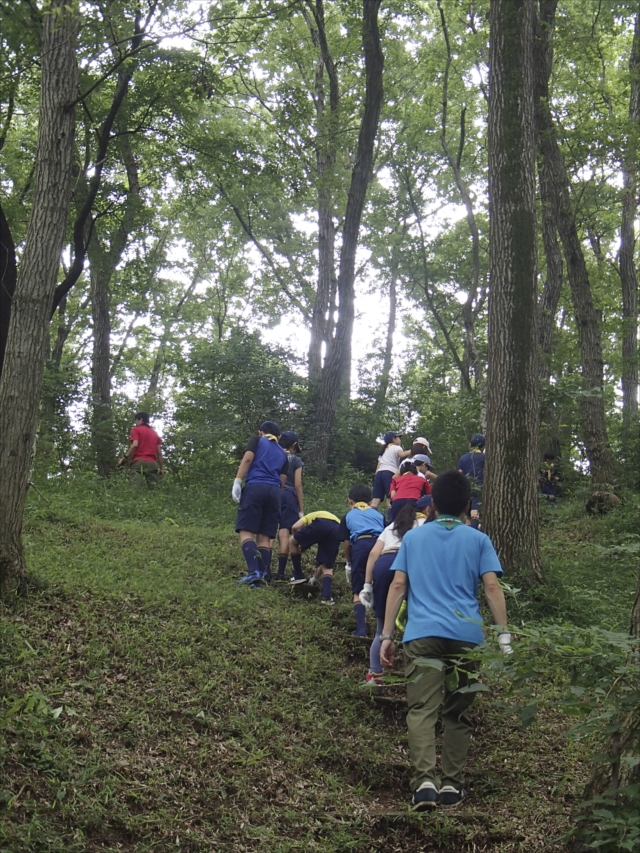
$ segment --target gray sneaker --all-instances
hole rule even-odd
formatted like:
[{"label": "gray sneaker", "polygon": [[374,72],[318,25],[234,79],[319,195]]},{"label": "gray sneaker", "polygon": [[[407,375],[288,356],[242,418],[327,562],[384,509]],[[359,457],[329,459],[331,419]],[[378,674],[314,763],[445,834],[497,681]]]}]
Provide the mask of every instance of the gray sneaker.
[{"label": "gray sneaker", "polygon": [[297,578],[293,577],[289,582],[290,585],[298,585],[306,583],[306,578]]},{"label": "gray sneaker", "polygon": [[320,603],[324,605],[331,606],[335,605],[336,601],[332,598],[321,598],[321,599]]}]

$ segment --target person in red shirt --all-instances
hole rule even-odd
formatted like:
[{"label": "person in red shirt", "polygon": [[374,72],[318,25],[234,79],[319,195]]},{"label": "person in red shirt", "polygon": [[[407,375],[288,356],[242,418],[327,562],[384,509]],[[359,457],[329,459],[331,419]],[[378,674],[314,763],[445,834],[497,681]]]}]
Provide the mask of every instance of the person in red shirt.
[{"label": "person in red shirt", "polygon": [[164,472],[162,455],[160,447],[161,439],[149,423],[150,417],[147,412],[138,412],[135,416],[135,424],[130,433],[130,446],[127,452],[119,462],[118,467],[123,466],[128,460],[131,483],[136,487],[140,487],[144,481],[150,489],[159,483],[159,478]]},{"label": "person in red shirt", "polygon": [[388,515],[389,523],[393,523],[397,514],[402,507],[408,504],[414,504],[423,496],[431,493],[431,487],[428,481],[418,474],[416,466],[412,463],[407,461],[402,464],[399,474],[392,479],[390,489],[391,504]]}]

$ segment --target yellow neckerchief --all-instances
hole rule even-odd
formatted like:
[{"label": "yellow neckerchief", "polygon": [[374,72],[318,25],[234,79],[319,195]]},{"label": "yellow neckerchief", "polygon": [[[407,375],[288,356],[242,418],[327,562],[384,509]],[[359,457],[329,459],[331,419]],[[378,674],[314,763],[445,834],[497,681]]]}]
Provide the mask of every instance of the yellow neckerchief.
[{"label": "yellow neckerchief", "polygon": [[353,508],[355,509],[364,510],[371,508],[368,503],[362,502],[359,502],[355,503]]},{"label": "yellow neckerchief", "polygon": [[552,473],[554,473],[554,467],[553,463],[545,463],[547,462],[543,463],[545,469],[543,473],[546,477],[548,481],[550,481]]},{"label": "yellow neckerchief", "polygon": [[265,437],[270,441],[278,442],[278,438],[275,436],[271,434],[264,433],[262,437]]},{"label": "yellow neckerchief", "polygon": [[485,448],[483,446],[482,448],[478,447],[474,447],[470,449],[472,453],[483,453]]},{"label": "yellow neckerchief", "polygon": [[425,518],[426,520],[426,516],[424,513],[420,512],[416,512],[416,519],[421,518]]}]

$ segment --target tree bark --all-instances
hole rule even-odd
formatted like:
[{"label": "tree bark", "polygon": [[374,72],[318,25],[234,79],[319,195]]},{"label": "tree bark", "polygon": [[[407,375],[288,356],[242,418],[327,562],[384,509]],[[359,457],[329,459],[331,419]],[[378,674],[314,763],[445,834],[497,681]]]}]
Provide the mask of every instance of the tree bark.
[{"label": "tree bark", "polygon": [[335,334],[327,355],[320,385],[314,428],[315,445],[311,447],[311,461],[321,474],[325,472],[331,435],[339,400],[344,396],[351,364],[351,341],[353,332],[355,289],[355,263],[361,219],[372,171],[374,148],[383,96],[382,76],[383,72],[383,58],[378,27],[378,12],[381,0],[363,0],[363,39],[366,81],[365,106],[358,137],[357,158],[352,173],[344,224],[338,278],[339,317],[336,325]]},{"label": "tree bark", "polygon": [[583,393],[581,400],[582,435],[590,465],[592,479],[595,484],[612,484],[615,480],[614,460],[608,444],[603,395],[604,373],[599,316],[593,304],[588,273],[571,203],[569,181],[558,142],[549,102],[549,77],[551,69],[548,59],[553,32],[557,0],[540,0],[540,18],[536,18],[535,82],[535,110],[539,151],[546,177],[552,190],[556,219],[565,258],[568,278],[571,290],[582,361]]},{"label": "tree bark", "polygon": [[392,362],[393,346],[396,323],[397,309],[398,250],[394,246],[391,263],[389,286],[389,313],[382,368],[379,379],[373,408],[376,413],[381,413],[385,407],[389,384]]},{"label": "tree bark", "polygon": [[2,372],[10,319],[12,301],[16,285],[17,271],[15,249],[11,230],[1,205],[0,206],[0,377]]},{"label": "tree bark", "polygon": [[13,301],[0,391],[0,584],[4,589],[23,586],[26,578],[26,566],[21,538],[23,515],[37,425],[39,401],[48,342],[50,313],[58,273],[70,198],[75,112],[69,106],[73,101],[77,90],[76,20],[65,0],[53,0],[44,19],[41,64],[41,82],[38,139],[35,163],[33,203]]},{"label": "tree bark", "polygon": [[625,458],[637,462],[638,436],[638,347],[637,343],[638,325],[638,281],[634,257],[636,237],[634,224],[637,213],[637,174],[638,136],[640,128],[640,10],[636,14],[633,43],[629,61],[630,93],[628,130],[622,165],[623,185],[623,195],[619,258],[619,266],[622,290],[623,324],[622,355],[623,435],[623,453]]},{"label": "tree bark", "polygon": [[487,445],[482,524],[492,539],[508,578],[521,586],[532,587],[543,581],[538,538],[537,466],[538,462],[538,376],[536,306],[536,275],[535,138],[533,95],[533,38],[534,0],[492,0],[490,11],[490,90],[488,136],[489,154],[490,280],[487,394]]}]

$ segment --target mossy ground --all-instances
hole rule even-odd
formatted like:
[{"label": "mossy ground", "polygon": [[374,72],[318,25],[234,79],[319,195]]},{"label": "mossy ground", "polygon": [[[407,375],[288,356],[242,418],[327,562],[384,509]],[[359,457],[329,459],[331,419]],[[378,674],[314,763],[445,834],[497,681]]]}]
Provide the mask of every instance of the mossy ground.
[{"label": "mossy ground", "polygon": [[[321,607],[306,591],[277,588],[249,590],[236,584],[243,567],[232,529],[233,506],[202,488],[167,488],[133,497],[123,482],[104,487],[88,481],[84,484],[50,484],[44,491],[50,505],[32,493],[26,533],[31,571],[43,584],[28,597],[6,605],[2,624],[3,692],[0,850],[9,851],[243,851],[386,851],[509,851],[561,850],[588,773],[589,745],[567,739],[568,720],[550,702],[528,729],[485,693],[475,708],[476,731],[469,759],[469,798],[460,810],[417,816],[408,811],[409,766],[401,687],[385,689],[383,700],[362,687],[368,649],[349,638],[352,619],[350,599],[340,570],[335,580],[336,608]],[[594,589],[598,598],[595,616],[601,623],[625,622],[633,595],[633,570],[624,562],[603,594],[597,548],[620,548],[619,524],[609,518],[588,521],[576,505],[545,516],[545,549],[554,606],[574,608],[565,618],[587,619]],[[310,486],[316,504],[342,512],[344,490]],[[529,619],[549,601],[519,604]]]}]

